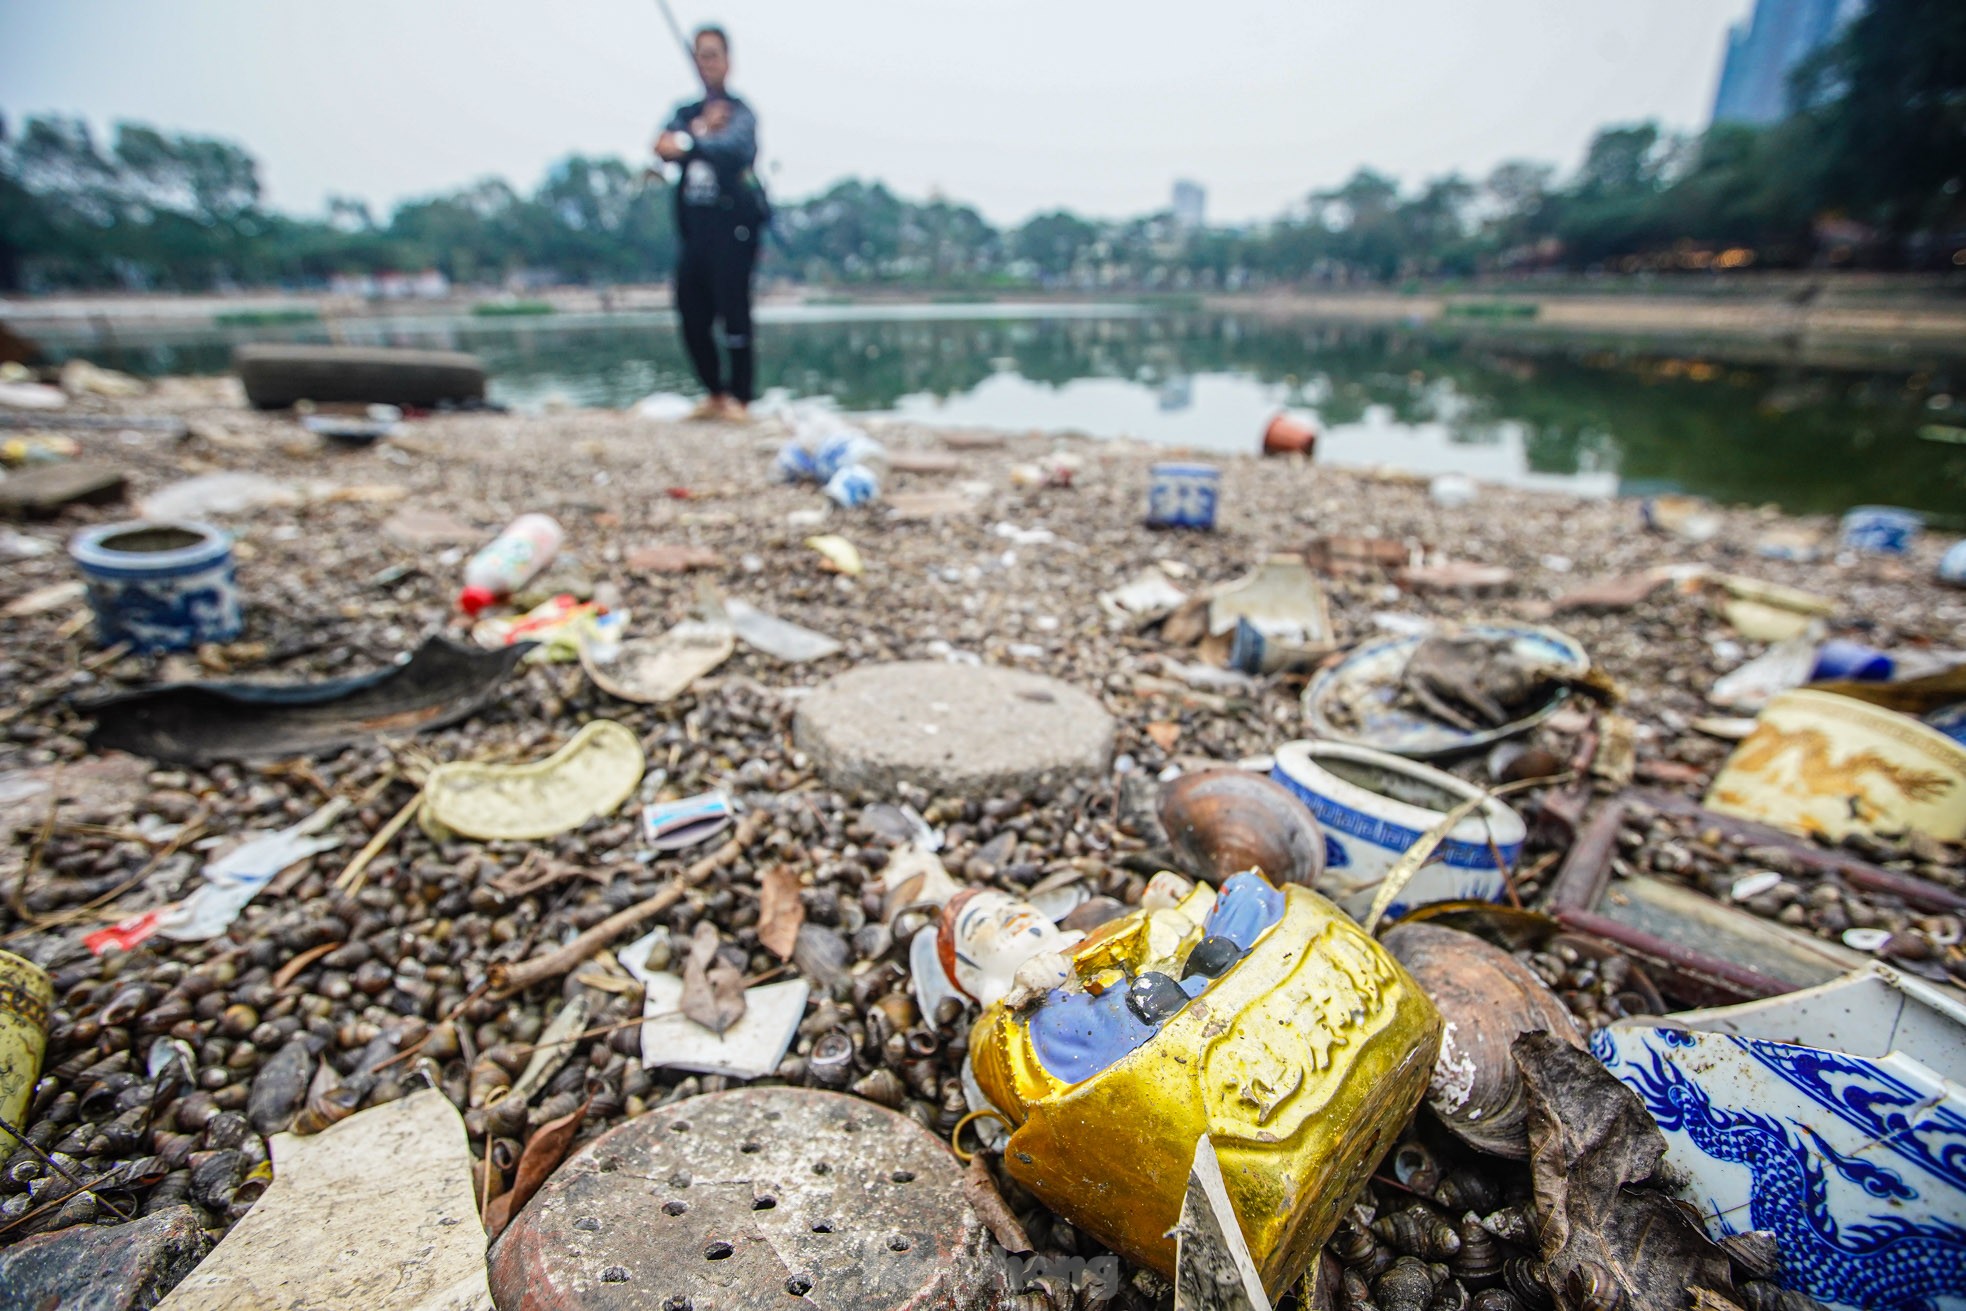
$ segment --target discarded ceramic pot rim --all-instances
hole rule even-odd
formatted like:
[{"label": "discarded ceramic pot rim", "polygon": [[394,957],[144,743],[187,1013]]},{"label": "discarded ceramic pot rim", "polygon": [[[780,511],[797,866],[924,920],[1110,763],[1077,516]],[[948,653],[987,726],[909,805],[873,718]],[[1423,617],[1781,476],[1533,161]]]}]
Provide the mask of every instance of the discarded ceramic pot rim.
[{"label": "discarded ceramic pot rim", "polygon": [[[1481,795],[1481,789],[1445,772],[1393,754],[1351,744],[1303,740],[1282,744],[1276,749],[1272,776],[1306,804],[1324,832],[1325,858],[1319,888],[1354,916],[1366,914],[1378,885],[1391,867],[1456,805]],[[1504,871],[1517,863],[1526,834],[1525,822],[1509,807],[1493,797],[1449,831],[1433,862],[1421,868],[1386,914],[1395,920],[1414,906],[1449,900],[1500,901],[1505,891]]]}]

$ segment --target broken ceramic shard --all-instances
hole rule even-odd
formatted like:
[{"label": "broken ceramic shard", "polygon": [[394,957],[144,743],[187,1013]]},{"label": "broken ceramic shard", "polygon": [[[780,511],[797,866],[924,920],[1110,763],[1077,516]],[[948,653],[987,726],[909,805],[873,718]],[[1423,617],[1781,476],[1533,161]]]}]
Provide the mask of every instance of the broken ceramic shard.
[{"label": "broken ceramic shard", "polygon": [[1175,1311],[1270,1311],[1270,1303],[1253,1264],[1237,1218],[1226,1191],[1219,1160],[1207,1133],[1197,1138],[1179,1222],[1172,1235],[1177,1239],[1177,1266],[1175,1276]]},{"label": "broken ceramic shard", "polygon": [[618,959],[646,988],[641,1034],[643,1063],[651,1068],[667,1068],[744,1079],[762,1078],[776,1070],[796,1034],[810,990],[804,978],[757,986],[744,990],[744,1014],[721,1035],[697,1023],[682,1012],[684,980],[675,974],[647,969],[650,950],[659,936],[666,939],[666,930],[659,930],[623,948]]},{"label": "broken ceramic shard", "polygon": [[303,1305],[325,1311],[491,1311],[485,1268],[485,1234],[478,1217],[471,1177],[472,1161],[462,1119],[441,1091],[425,1090],[354,1115],[310,1138],[278,1134],[270,1140],[274,1183],[217,1247],[159,1306],[167,1311],[244,1311],[248,1308]]},{"label": "broken ceramic shard", "polygon": [[[1663,1132],[1665,1161],[1687,1183],[1682,1193],[1715,1239],[1754,1228],[1774,1231],[1787,1284],[1835,1307],[1912,1311],[1966,1296],[1966,1187],[1957,1150],[1966,1121],[1966,1009],[1955,996],[1877,965],[1823,985],[1752,1003],[1619,1022],[1593,1035],[1592,1050],[1638,1098]],[[1850,1241],[1861,1234],[1889,1235],[1881,1244]]]},{"label": "broken ceramic shard", "polygon": [[1246,621],[1265,638],[1307,648],[1331,643],[1333,636],[1327,605],[1321,587],[1299,554],[1273,554],[1246,577],[1216,591],[1209,604],[1209,633],[1223,636],[1234,632],[1239,621]]},{"label": "broken ceramic shard", "polygon": [[611,813],[634,791],[645,769],[645,756],[635,733],[613,720],[592,721],[550,757],[521,765],[496,765],[457,761],[439,766],[430,772],[418,818],[425,832],[440,841],[454,834],[481,839],[540,839],[567,832],[595,816]]},{"label": "broken ceramic shard", "polygon": [[1915,831],[1948,843],[1966,839],[1966,747],[1910,717],[1837,694],[1799,689],[1775,696],[1758,717],[1756,730],[1740,743],[1716,775],[1705,804],[1714,811],[1834,840],[1855,832],[1872,836]]},{"label": "broken ceramic shard", "polygon": [[[1100,926],[1070,951],[1071,978],[1026,1009],[991,1005],[973,1028],[969,1050],[978,1089],[1013,1128],[1003,1162],[1011,1175],[1045,1205],[1122,1254],[1171,1275],[1177,1263],[1173,1240],[1197,1137],[1210,1136],[1224,1164],[1225,1188],[1266,1291],[1277,1296],[1305,1269],[1424,1092],[1439,1045],[1441,1018],[1403,967],[1333,904],[1300,886],[1279,891],[1253,872],[1226,879],[1220,892],[1197,884],[1177,907],[1136,911]],[[1210,938],[1227,940],[1200,969],[1187,970],[1193,956]],[[1185,1006],[1168,996],[1151,974],[1177,981]]]}]

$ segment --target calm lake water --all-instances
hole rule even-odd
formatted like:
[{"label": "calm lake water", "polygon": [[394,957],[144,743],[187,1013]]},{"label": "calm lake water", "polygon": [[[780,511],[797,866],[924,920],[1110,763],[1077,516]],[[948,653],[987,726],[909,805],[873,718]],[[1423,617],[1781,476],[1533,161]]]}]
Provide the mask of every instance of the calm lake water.
[{"label": "calm lake water", "polygon": [[[1966,399],[1966,358],[1828,366],[1734,361],[1682,347],[1564,343],[1478,332],[1366,327],[1113,306],[940,305],[904,307],[782,307],[765,311],[759,337],[766,402],[825,397],[847,411],[896,415],[928,423],[1122,436],[1208,451],[1253,451],[1267,418],[1282,406],[1314,415],[1323,433],[1316,458],[1332,465],[1386,466],[1601,495],[1686,491],[1738,503],[1775,503],[1792,512],[1836,512],[1858,503],[1900,504],[1929,512],[1935,523],[1966,527],[1966,443]],[[558,398],[584,405],[625,406],[653,393],[695,390],[669,315],[348,321],[340,327],[345,342],[443,347],[478,352],[491,370],[493,398],[523,410]],[[44,344],[144,374],[224,371],[232,345],[245,340],[326,340],[321,324],[245,329]]]}]

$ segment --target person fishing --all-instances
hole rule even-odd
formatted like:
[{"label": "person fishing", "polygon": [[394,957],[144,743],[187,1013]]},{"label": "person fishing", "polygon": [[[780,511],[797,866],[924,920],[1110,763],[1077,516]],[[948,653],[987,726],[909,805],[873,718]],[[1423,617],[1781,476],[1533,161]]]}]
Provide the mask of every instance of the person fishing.
[{"label": "person fishing", "polygon": [[[754,395],[755,355],[752,325],[752,276],[769,208],[754,169],[757,152],[757,119],[750,107],[725,89],[730,62],[729,37],[720,26],[702,26],[694,34],[690,50],[706,96],[678,107],[653,146],[662,161],[682,166],[680,184],[674,188],[679,252],[675,278],[675,299],[684,344],[696,374],[708,393],[690,417],[746,422]],[[716,327],[720,324],[727,369],[719,354]]]}]

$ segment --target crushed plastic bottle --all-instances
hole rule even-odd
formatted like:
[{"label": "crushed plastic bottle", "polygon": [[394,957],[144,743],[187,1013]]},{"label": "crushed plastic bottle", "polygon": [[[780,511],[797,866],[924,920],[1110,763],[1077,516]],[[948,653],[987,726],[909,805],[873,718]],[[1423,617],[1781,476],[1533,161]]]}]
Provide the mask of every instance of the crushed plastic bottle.
[{"label": "crushed plastic bottle", "polygon": [[490,605],[510,595],[537,574],[556,556],[564,540],[563,530],[551,516],[531,512],[514,520],[498,537],[477,552],[465,565],[464,586],[458,597],[458,607],[473,618]]},{"label": "crushed plastic bottle", "polygon": [[775,477],[787,483],[810,482],[826,486],[844,469],[862,465],[869,479],[877,480],[886,458],[885,448],[864,431],[829,411],[807,407],[796,412],[793,418],[793,438],[780,449],[774,465]]}]

